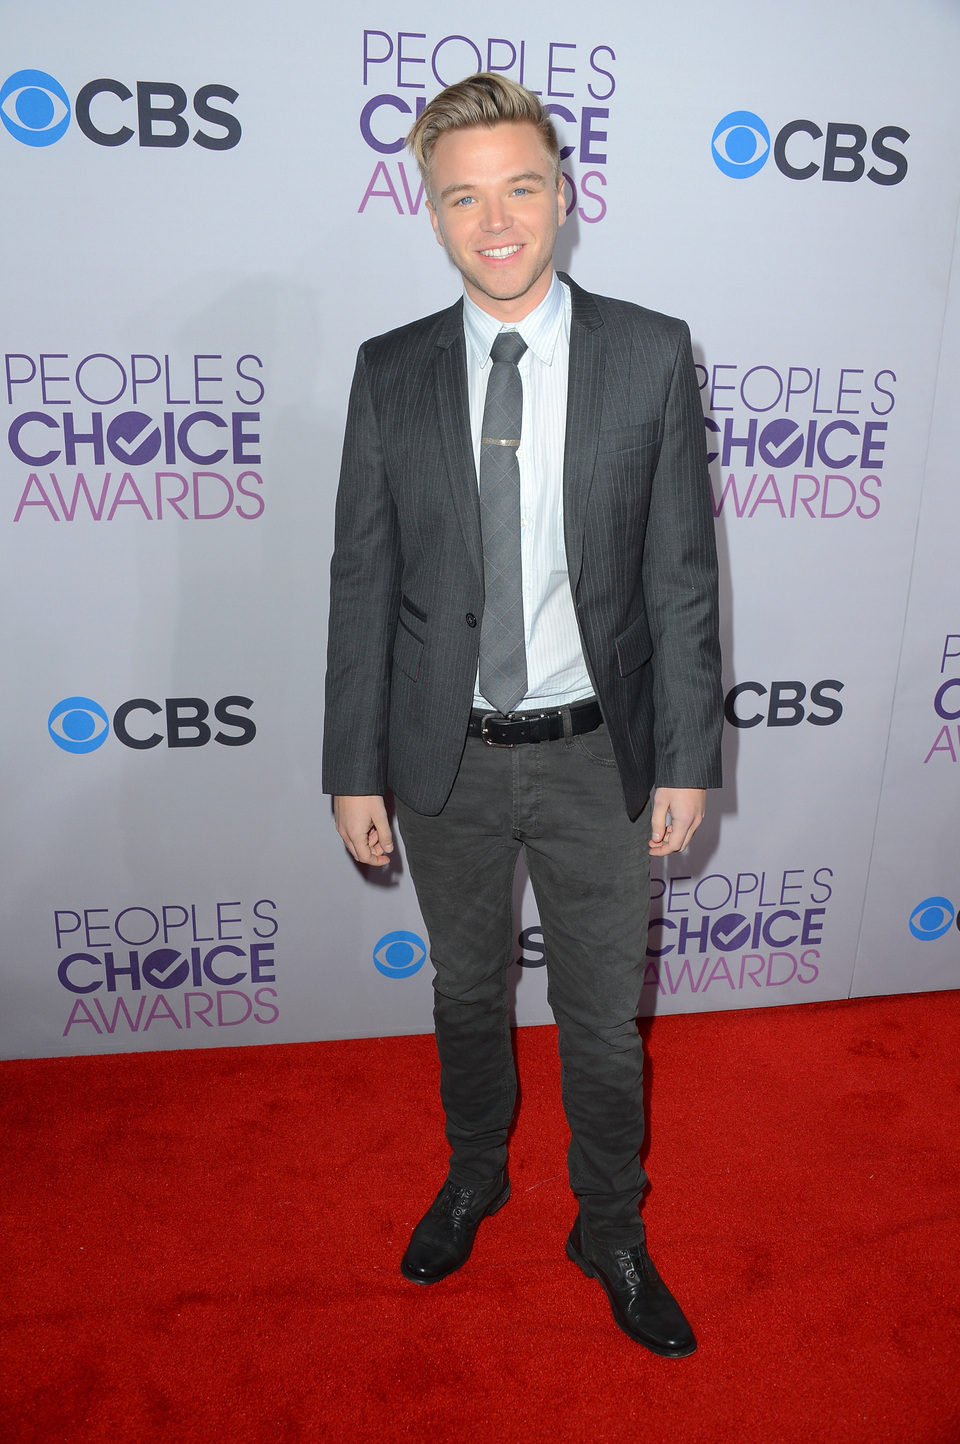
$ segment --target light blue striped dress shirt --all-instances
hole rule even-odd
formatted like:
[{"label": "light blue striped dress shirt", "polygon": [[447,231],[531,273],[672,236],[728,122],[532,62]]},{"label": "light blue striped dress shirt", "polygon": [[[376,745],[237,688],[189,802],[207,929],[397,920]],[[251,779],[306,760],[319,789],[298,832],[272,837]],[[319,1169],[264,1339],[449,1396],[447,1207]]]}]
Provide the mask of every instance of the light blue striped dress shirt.
[{"label": "light blue striped dress shirt", "polygon": [[[554,273],[548,296],[516,326],[528,348],[518,364],[523,386],[523,423],[518,457],[521,487],[521,559],[528,690],[519,708],[530,711],[564,705],[592,695],[579,635],[564,548],[562,483],[566,413],[571,304],[569,290]],[[464,307],[468,392],[474,455],[478,473],[485,392],[490,368],[490,346],[503,325],[464,294]],[[482,711],[491,709],[476,682],[475,706]]]}]

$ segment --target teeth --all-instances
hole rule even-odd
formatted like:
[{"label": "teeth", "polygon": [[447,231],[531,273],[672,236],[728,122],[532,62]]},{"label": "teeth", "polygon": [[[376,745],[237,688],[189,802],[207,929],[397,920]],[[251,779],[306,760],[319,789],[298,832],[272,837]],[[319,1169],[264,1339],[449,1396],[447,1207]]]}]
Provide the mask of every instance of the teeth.
[{"label": "teeth", "polygon": [[505,258],[519,251],[522,247],[518,244],[499,248],[494,248],[481,251],[482,255],[493,258]]}]

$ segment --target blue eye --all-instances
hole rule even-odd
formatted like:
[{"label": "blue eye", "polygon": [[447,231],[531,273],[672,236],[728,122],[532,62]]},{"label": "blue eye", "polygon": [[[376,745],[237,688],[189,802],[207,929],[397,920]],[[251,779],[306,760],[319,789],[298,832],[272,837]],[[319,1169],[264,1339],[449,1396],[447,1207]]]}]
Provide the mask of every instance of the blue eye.
[{"label": "blue eye", "polygon": [[69,99],[61,84],[45,72],[27,69],[19,71],[9,77],[0,89],[0,119],[10,134],[23,143],[33,147],[45,147],[60,139],[69,125],[71,110]]},{"label": "blue eye", "polygon": [[70,697],[61,701],[53,708],[48,717],[48,731],[53,741],[62,749],[72,753],[89,753],[100,747],[106,739],[109,728],[109,720],[106,713],[100,705],[91,699],[83,697]]},{"label": "blue eye", "polygon": [[954,909],[950,900],[940,896],[932,896],[920,902],[910,915],[909,928],[914,937],[922,941],[936,940],[945,934],[952,925],[954,917]]},{"label": "blue eye", "polygon": [[418,935],[407,931],[394,931],[383,936],[376,944],[373,951],[373,962],[378,971],[385,976],[395,978],[405,978],[418,971],[422,966],[426,956],[426,945]]},{"label": "blue eye", "polygon": [[712,151],[715,162],[723,173],[734,178],[747,178],[757,173],[766,161],[770,148],[770,137],[767,127],[760,117],[748,111],[736,111],[728,114],[718,124],[712,136]]}]

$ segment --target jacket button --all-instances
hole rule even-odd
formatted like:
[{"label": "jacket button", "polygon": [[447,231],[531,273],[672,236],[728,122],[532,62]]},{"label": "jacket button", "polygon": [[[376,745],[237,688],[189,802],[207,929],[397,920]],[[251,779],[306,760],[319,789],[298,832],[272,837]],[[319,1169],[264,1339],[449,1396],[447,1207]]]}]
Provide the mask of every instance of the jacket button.
[{"label": "jacket button", "polygon": [[472,612],[468,612],[465,618],[466,622],[469,627],[474,628],[477,626],[477,618]]}]

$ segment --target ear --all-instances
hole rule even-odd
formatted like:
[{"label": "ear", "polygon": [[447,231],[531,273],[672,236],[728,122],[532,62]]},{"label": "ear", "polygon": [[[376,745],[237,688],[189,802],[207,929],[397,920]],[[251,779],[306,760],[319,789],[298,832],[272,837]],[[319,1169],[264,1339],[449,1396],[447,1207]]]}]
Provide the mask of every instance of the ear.
[{"label": "ear", "polygon": [[426,201],[426,206],[437,242],[441,247],[445,246],[440,222],[433,204],[429,198]]},{"label": "ear", "polygon": [[564,184],[564,180],[561,174],[557,192],[558,218],[558,227],[564,225],[567,215],[567,211]]}]

